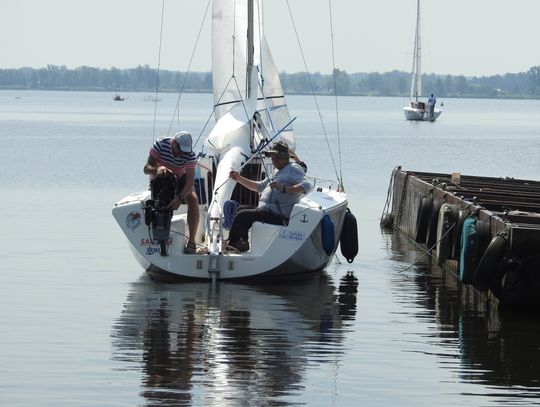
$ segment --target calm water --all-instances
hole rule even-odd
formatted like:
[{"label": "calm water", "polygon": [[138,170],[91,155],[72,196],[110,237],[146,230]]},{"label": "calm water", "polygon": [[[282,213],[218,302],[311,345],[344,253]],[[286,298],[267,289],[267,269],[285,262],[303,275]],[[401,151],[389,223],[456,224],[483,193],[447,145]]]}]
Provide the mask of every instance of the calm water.
[{"label": "calm water", "polygon": [[[174,406],[179,405],[458,406],[540,405],[540,317],[499,311],[486,312],[473,303],[460,301],[462,291],[442,271],[430,267],[427,260],[402,271],[423,254],[405,239],[379,231],[378,220],[385,201],[390,173],[396,164],[406,169],[539,179],[540,164],[540,101],[445,100],[445,111],[437,123],[411,123],[404,120],[401,110],[406,101],[398,98],[344,98],[339,100],[343,172],[352,210],[358,219],[361,251],[352,265],[335,262],[322,274],[302,283],[273,286],[229,284],[156,284],[147,278],[134,259],[110,212],[113,203],[130,192],[145,189],[146,180],[142,170],[153,135],[154,105],[147,94],[128,94],[125,102],[113,102],[111,93],[0,91],[1,234],[0,311],[0,406]],[[289,104],[295,120],[299,155],[310,164],[310,175],[326,178],[334,172],[312,97],[289,97]],[[210,95],[183,95],[179,126],[198,134],[202,132],[211,102]],[[155,134],[167,132],[177,95],[161,95]],[[337,146],[332,98],[318,98],[331,146]]]}]

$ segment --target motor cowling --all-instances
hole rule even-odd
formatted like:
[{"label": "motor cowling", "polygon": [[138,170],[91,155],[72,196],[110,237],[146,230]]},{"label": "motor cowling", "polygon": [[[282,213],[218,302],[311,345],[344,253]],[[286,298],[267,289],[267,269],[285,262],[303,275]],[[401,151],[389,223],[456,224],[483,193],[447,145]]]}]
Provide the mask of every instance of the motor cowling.
[{"label": "motor cowling", "polygon": [[151,191],[151,199],[147,200],[144,208],[145,220],[146,225],[149,226],[150,238],[159,242],[161,249],[161,254],[165,255],[165,243],[169,238],[173,209],[166,208],[174,198],[176,194],[176,188],[177,184],[176,179],[173,175],[165,175],[157,177],[151,181],[150,187]]}]

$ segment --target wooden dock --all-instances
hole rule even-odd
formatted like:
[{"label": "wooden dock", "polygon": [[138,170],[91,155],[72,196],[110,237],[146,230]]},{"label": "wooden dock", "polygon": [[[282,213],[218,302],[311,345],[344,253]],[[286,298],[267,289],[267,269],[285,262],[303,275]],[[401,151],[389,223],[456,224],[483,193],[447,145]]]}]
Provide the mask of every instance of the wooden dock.
[{"label": "wooden dock", "polygon": [[405,171],[396,166],[391,177],[387,202],[381,220],[381,227],[391,227],[413,239],[431,253],[435,264],[453,273],[466,292],[469,286],[472,291],[470,295],[478,295],[492,301],[515,305],[540,303],[540,182],[520,179],[471,176],[455,173],[451,174]]}]

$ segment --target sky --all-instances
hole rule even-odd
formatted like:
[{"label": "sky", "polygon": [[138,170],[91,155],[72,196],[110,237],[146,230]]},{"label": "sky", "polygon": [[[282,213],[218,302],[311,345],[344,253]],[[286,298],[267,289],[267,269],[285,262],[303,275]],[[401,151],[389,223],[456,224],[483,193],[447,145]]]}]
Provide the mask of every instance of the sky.
[{"label": "sky", "polygon": [[[130,68],[140,65],[158,66],[162,0],[0,0],[0,68],[43,67],[49,64],[75,68],[80,66]],[[423,71],[429,73],[476,76],[523,72],[540,63],[540,0],[422,0]],[[417,0],[331,0],[332,7],[335,61],[336,67],[349,73],[400,70],[409,72],[411,68]],[[165,10],[160,68],[186,71],[193,53],[191,71],[209,71],[211,67],[210,46],[210,11],[203,22],[203,16],[208,0],[165,0]],[[300,39],[309,72],[331,73],[333,67],[328,0],[288,0]],[[264,4],[266,35],[279,71],[305,72],[304,64],[294,32],[286,0],[266,0]],[[194,45],[202,23],[203,31],[199,44],[194,53]]]}]

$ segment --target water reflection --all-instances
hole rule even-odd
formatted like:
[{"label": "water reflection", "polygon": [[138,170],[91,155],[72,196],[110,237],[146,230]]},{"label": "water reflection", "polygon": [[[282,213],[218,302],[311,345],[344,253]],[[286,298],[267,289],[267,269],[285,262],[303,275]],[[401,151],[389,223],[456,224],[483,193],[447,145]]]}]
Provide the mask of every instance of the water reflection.
[{"label": "water reflection", "polygon": [[343,352],[342,343],[347,330],[347,324],[355,318],[357,279],[350,271],[340,279],[338,291],[330,277],[324,273],[305,281],[267,287],[229,283],[219,283],[214,287],[207,283],[158,284],[143,276],[133,284],[122,312],[112,329],[115,359],[136,370],[142,369],[142,394],[150,405],[191,405],[204,400],[205,405],[238,405],[250,400],[253,405],[261,405],[281,398],[280,404],[287,405],[286,396],[303,391],[304,376],[307,368],[314,363],[337,363]]},{"label": "water reflection", "polygon": [[482,394],[498,399],[530,406],[532,398],[540,397],[540,317],[536,310],[515,310],[501,309],[494,304],[486,301],[469,288],[461,285],[455,274],[432,265],[428,256],[410,269],[404,269],[420,258],[424,253],[405,237],[398,234],[385,234],[389,259],[395,261],[396,273],[392,280],[394,294],[404,307],[419,319],[425,322],[435,322],[436,329],[432,329],[426,339],[426,343],[440,349],[431,350],[427,347],[422,351],[433,352],[441,359],[440,368],[452,369],[462,383],[481,385],[473,394]]}]

